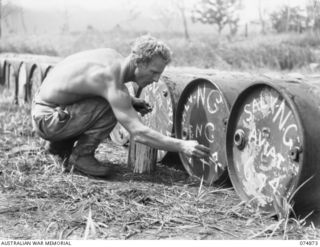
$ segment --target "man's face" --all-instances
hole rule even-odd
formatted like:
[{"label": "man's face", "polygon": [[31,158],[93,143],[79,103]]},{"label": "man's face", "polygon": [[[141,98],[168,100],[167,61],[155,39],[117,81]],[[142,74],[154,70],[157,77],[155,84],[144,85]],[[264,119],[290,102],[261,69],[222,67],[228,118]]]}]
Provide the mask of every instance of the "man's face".
[{"label": "man's face", "polygon": [[144,87],[154,82],[158,82],[160,76],[164,70],[166,65],[165,60],[159,56],[156,56],[152,58],[152,60],[148,63],[139,63],[137,64],[137,68],[135,72],[135,77],[136,81],[139,86],[140,87]]}]

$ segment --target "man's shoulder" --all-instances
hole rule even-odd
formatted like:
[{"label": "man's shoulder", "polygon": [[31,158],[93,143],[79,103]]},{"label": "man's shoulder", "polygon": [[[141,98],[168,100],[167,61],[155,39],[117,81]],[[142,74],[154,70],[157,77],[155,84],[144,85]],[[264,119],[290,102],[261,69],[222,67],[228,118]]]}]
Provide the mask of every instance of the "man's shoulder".
[{"label": "man's shoulder", "polygon": [[98,48],[100,49],[95,49],[83,51],[73,54],[67,57],[66,58],[66,59],[75,58],[82,59],[80,58],[86,59],[84,58],[93,59],[122,59],[123,57],[120,53],[113,49],[109,48]]}]

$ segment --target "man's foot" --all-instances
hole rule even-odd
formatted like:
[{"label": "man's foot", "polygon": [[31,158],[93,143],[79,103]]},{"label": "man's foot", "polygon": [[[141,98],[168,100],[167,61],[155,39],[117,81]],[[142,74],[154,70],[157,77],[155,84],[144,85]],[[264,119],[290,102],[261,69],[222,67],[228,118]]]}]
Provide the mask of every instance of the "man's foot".
[{"label": "man's foot", "polygon": [[110,173],[110,168],[107,167],[101,164],[93,155],[89,154],[81,156],[78,156],[72,153],[69,159],[69,166],[74,166],[74,169],[88,175],[98,177],[106,177],[111,174]]},{"label": "man's foot", "polygon": [[47,141],[45,145],[45,150],[50,154],[54,155],[58,155],[62,160],[67,158],[71,155],[74,144],[76,140],[76,138],[72,139],[68,139],[60,141]]}]

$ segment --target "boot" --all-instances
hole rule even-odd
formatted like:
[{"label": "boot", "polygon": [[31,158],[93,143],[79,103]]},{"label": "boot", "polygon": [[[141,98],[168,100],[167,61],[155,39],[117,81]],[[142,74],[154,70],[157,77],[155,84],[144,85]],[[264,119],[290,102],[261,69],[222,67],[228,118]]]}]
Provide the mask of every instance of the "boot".
[{"label": "boot", "polygon": [[69,158],[69,165],[73,166],[75,170],[79,171],[83,173],[91,176],[102,177],[106,177],[110,174],[110,169],[99,162],[94,156],[95,151],[100,142],[101,141],[84,134],[79,138],[79,139]]},{"label": "boot", "polygon": [[68,139],[60,141],[47,141],[45,145],[45,150],[50,154],[59,156],[59,158],[63,160],[63,159],[67,158],[71,155],[74,144],[77,139],[78,138],[72,138]]}]

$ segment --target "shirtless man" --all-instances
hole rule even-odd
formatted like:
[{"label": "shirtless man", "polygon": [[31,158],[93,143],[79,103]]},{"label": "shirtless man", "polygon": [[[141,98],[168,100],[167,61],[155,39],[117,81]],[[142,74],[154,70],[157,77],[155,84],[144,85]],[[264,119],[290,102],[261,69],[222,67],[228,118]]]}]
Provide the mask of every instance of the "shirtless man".
[{"label": "shirtless man", "polygon": [[48,141],[47,150],[51,153],[59,156],[76,170],[92,176],[104,177],[108,175],[109,168],[100,163],[93,155],[98,146],[109,134],[118,121],[127,129],[135,141],[159,149],[176,152],[182,152],[189,156],[203,158],[209,155],[210,149],[193,140],[181,140],[166,136],[142,124],[136,110],[143,114],[151,110],[145,101],[130,96],[124,83],[134,81],[142,88],[159,80],[161,74],[171,59],[171,52],[165,44],[150,36],[142,36],[136,40],[129,55],[125,58],[112,49],[100,49],[82,52],[69,56],[55,67],[43,82],[34,100],[32,110],[32,118],[34,127],[39,136]]}]

